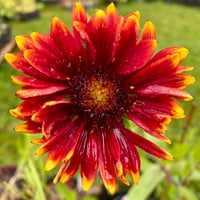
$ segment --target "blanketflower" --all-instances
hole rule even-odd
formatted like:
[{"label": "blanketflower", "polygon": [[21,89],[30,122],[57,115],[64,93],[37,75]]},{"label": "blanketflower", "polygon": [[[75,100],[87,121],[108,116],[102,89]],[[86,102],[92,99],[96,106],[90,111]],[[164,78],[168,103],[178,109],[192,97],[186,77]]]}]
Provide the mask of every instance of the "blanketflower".
[{"label": "blanketflower", "polygon": [[48,152],[45,170],[50,170],[61,164],[59,171],[53,182],[56,183],[59,179],[63,184],[72,178],[80,167],[83,189],[88,190],[94,182],[98,169],[105,187],[112,193],[116,191],[117,180],[116,175],[126,184],[130,184],[125,175],[129,172],[134,182],[139,183],[140,160],[136,146],[157,157],[167,160],[173,160],[172,156],[155,144],[124,127],[124,118],[132,120],[136,125],[151,135],[165,142],[170,143],[169,139],[163,135],[166,130],[166,125],[170,123],[171,118],[184,118],[184,113],[182,107],[174,98],[185,101],[192,100],[192,96],[182,89],[194,82],[194,77],[181,72],[192,70],[192,67],[179,65],[187,55],[189,51],[181,47],[172,47],[162,50],[154,55],[157,45],[155,29],[150,21],[146,22],[140,36],[140,12],[135,12],[126,17],[119,16],[115,7],[112,3],[107,7],[106,11],[96,10],[94,16],[89,19],[84,8],[80,3],[75,3],[72,14],[72,34],[61,20],[54,16],[49,34],[41,34],[35,31],[29,36],[17,36],[16,40],[20,53],[11,53],[5,55],[6,60],[16,69],[28,76],[12,76],[12,81],[24,86],[16,92],[18,97],[24,100],[17,108],[10,111],[12,115],[27,122],[16,127],[16,131],[35,134],[43,132],[43,138],[33,139],[32,143],[41,145],[35,155],[42,155]]}]

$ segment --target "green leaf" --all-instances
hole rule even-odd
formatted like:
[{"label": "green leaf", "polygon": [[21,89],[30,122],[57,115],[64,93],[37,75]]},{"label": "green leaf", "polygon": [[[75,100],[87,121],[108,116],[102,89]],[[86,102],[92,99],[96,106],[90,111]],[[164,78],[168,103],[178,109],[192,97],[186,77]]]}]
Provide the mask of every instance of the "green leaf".
[{"label": "green leaf", "polygon": [[46,200],[45,193],[44,195],[42,180],[41,182],[40,177],[36,168],[32,160],[30,158],[28,165],[30,175],[29,173],[29,175],[31,179],[31,181],[30,179],[31,183],[33,183],[35,187],[35,191],[38,191],[35,194],[35,198],[33,199],[38,200],[38,199],[42,200]]},{"label": "green leaf", "polygon": [[[184,164],[185,165],[181,174],[182,174],[184,178],[186,176],[191,172],[189,171],[193,170],[193,165],[196,163],[192,163],[191,165],[191,162],[187,162],[187,160],[183,160],[185,161]],[[180,169],[180,168],[179,167],[179,169]]]},{"label": "green leaf", "polygon": [[76,199],[76,191],[74,190],[70,190],[68,189],[66,184],[63,184],[59,182],[59,183],[56,184],[56,187],[59,194],[63,199],[67,200]]},{"label": "green leaf", "polygon": [[192,152],[194,160],[196,161],[200,161],[200,142],[196,143],[194,147]]},{"label": "green leaf", "polygon": [[142,130],[132,121],[126,116],[123,116],[123,118],[124,126],[128,129],[134,132],[137,132]]},{"label": "green leaf", "polygon": [[159,165],[152,165],[152,166],[146,169],[143,173],[141,177],[140,183],[137,186],[136,184],[132,186],[132,187],[128,193],[128,199],[130,200],[134,199],[141,200],[146,200],[147,198],[154,190],[163,179],[165,179],[165,175],[163,171],[161,169]]},{"label": "green leaf", "polygon": [[189,181],[193,181],[200,182],[200,172],[196,169],[195,168],[192,172],[192,173],[189,178]]},{"label": "green leaf", "polygon": [[198,200],[198,199],[195,195],[191,190],[188,189],[190,188],[184,187],[180,187],[179,192],[179,196],[182,200],[182,198],[185,200]]},{"label": "green leaf", "polygon": [[91,196],[85,196],[81,199],[84,200],[97,200],[97,197]]},{"label": "green leaf", "polygon": [[185,144],[175,143],[172,149],[171,153],[175,158],[176,159],[184,158],[186,156],[190,149],[190,146],[187,144]]}]

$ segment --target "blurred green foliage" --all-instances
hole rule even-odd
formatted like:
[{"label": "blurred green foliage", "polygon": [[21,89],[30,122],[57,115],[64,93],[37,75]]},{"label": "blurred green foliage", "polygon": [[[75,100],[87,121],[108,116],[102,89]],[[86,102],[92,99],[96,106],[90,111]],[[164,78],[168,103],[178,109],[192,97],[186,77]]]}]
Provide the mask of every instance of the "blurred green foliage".
[{"label": "blurred green foliage", "polygon": [[37,3],[36,0],[0,0],[0,16],[6,17],[10,19],[15,17],[16,14],[21,13],[27,13],[32,12],[43,7],[43,4],[41,3]]},{"label": "blurred green foliage", "polygon": [[[200,8],[196,7],[188,7],[183,5],[173,4],[169,4],[161,2],[139,3],[130,3],[118,4],[118,9],[119,13],[125,16],[136,10],[141,10],[141,26],[143,26],[145,21],[149,20],[153,22],[156,28],[158,43],[158,50],[171,46],[183,46],[189,49],[190,53],[183,64],[196,67],[194,71],[190,73],[198,79],[195,84],[187,88],[187,91],[191,93],[197,106],[193,115],[189,114],[192,102],[181,102],[185,110],[186,117],[191,116],[191,122],[184,129],[185,119],[179,120],[175,120],[168,126],[168,130],[166,134],[172,141],[171,145],[165,144],[145,134],[131,123],[125,124],[136,132],[141,134],[165,149],[175,157],[175,160],[170,162],[153,158],[140,150],[142,168],[141,171],[141,181],[138,186],[133,184],[128,193],[128,199],[133,200],[157,199],[164,200],[200,200],[200,137],[199,133],[200,127],[199,121],[200,115],[199,109],[200,95],[199,91],[200,61],[200,31],[199,27],[200,21]],[[5,62],[0,64],[0,166],[13,165],[18,166],[14,176],[22,181],[21,189],[14,187],[10,181],[1,180],[0,187],[2,184],[5,192],[11,193],[22,199],[33,199],[33,200],[54,199],[78,199],[76,192],[59,183],[54,186],[50,184],[52,178],[56,173],[58,169],[48,173],[44,171],[45,156],[37,157],[34,154],[38,146],[30,144],[30,140],[39,136],[16,133],[13,129],[20,121],[14,118],[9,114],[8,110],[17,107],[21,101],[13,94],[20,87],[10,82],[10,76],[20,74]],[[71,31],[71,12],[54,5],[54,6],[45,7],[42,11],[40,19],[25,22],[11,21],[9,22],[13,29],[13,37],[16,35],[28,35],[35,30],[42,33],[48,33],[50,28],[51,17],[56,16],[63,20]],[[95,197],[85,196],[83,199],[87,200],[96,199]],[[91,9],[87,12],[92,16],[95,9]],[[101,185],[101,181],[98,178],[95,185]],[[56,191],[60,192],[58,197]],[[17,48],[13,51],[18,51]]]}]

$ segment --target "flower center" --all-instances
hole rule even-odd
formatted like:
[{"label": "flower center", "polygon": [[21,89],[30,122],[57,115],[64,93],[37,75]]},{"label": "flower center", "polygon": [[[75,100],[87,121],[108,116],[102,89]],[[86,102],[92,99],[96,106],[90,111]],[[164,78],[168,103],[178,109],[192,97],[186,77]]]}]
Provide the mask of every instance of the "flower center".
[{"label": "flower center", "polygon": [[[116,101],[113,94],[114,94],[113,87],[114,86],[112,82],[109,82],[101,79],[97,79],[95,76],[91,76],[87,85],[87,90],[85,91],[85,95],[83,96],[82,101],[83,105],[87,108],[92,108],[95,110],[109,110],[114,106],[111,104],[116,104]],[[107,85],[104,84],[107,83]]]},{"label": "flower center", "polygon": [[126,103],[125,103],[128,98],[127,94],[125,93],[119,80],[119,79],[110,73],[102,70],[96,70],[91,72],[90,70],[83,72],[77,76],[74,77],[72,81],[73,85],[73,91],[72,100],[76,107],[77,111],[88,116],[93,119],[101,119],[107,117],[115,116],[116,114],[120,114],[124,111]]}]

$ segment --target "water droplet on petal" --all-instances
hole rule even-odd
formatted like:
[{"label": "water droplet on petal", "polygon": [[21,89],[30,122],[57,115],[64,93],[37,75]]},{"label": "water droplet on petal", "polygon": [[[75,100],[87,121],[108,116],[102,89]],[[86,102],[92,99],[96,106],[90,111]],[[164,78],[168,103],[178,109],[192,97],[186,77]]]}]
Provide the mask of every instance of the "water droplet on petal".
[{"label": "water droplet on petal", "polygon": [[67,68],[70,68],[71,67],[71,63],[70,62],[67,66]]}]

